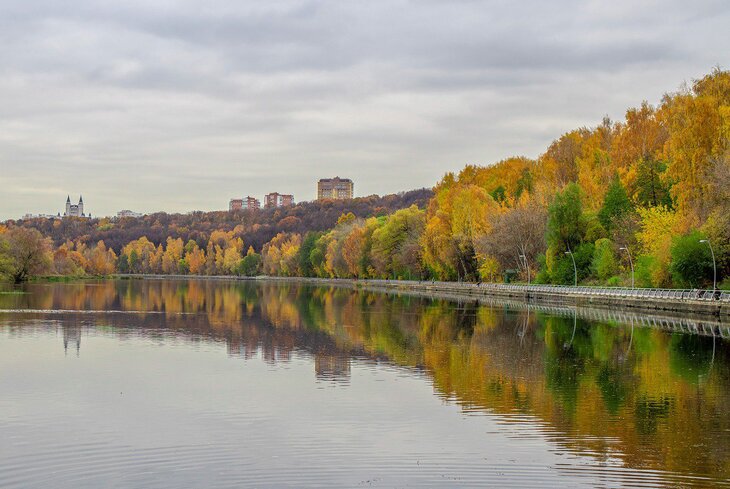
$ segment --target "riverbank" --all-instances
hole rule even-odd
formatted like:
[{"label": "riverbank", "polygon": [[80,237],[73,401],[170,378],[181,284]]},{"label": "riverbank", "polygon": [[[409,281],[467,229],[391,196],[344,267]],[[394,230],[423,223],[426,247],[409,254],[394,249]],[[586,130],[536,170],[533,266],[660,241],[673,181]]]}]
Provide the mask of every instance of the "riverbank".
[{"label": "riverbank", "polygon": [[626,310],[653,314],[658,313],[697,317],[730,322],[730,291],[687,290],[673,289],[643,289],[579,287],[544,285],[479,284],[471,283],[420,281],[337,279],[331,278],[287,277],[192,276],[186,275],[115,275],[120,278],[163,279],[191,279],[249,281],[271,281],[347,287],[352,288],[387,292],[408,293],[459,300],[464,299],[489,300],[497,298],[535,304],[611,309],[620,308]]}]

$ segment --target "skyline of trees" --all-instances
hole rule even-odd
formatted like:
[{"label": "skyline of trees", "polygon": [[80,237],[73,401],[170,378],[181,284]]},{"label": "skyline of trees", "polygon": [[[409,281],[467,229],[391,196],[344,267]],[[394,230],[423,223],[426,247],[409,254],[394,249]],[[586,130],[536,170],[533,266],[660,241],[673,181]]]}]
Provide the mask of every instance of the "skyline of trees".
[{"label": "skyline of trees", "polygon": [[489,166],[467,165],[459,174],[447,173],[431,191],[423,190],[385,197],[309,203],[269,212],[192,214],[185,216],[160,214],[122,221],[42,220],[9,224],[1,236],[19,227],[37,228],[55,244],[52,274],[98,273],[115,268],[118,272],[211,275],[258,275],[491,281],[532,279],[544,283],[573,283],[575,261],[579,282],[586,284],[630,285],[629,252],[634,258],[637,287],[710,286],[712,263],[706,240],[713,244],[720,282],[730,274],[730,72],[717,69],[677,92],[666,94],[657,108],[645,102],[627,110],[624,121],[603,120],[595,127],[570,130],[553,141],[539,158],[511,157]]}]

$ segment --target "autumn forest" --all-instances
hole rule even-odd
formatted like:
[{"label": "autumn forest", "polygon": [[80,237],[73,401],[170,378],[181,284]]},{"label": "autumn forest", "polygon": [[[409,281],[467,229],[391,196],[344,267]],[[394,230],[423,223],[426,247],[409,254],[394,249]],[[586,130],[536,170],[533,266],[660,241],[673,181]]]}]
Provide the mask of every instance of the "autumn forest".
[{"label": "autumn forest", "polygon": [[16,283],[40,276],[98,276],[118,273],[422,279],[573,284],[574,272],[582,285],[631,286],[633,264],[637,287],[712,287],[714,253],[718,285],[730,289],[730,72],[718,69],[666,96],[655,106],[645,103],[627,110],[623,121],[603,120],[598,126],[573,129],[554,140],[538,158],[512,157],[487,166],[468,165],[457,174],[447,173],[432,189],[390,196],[306,203],[284,210],[195,213],[184,215],[155,214],[141,218],[109,219],[34,219],[0,224],[0,275]]}]

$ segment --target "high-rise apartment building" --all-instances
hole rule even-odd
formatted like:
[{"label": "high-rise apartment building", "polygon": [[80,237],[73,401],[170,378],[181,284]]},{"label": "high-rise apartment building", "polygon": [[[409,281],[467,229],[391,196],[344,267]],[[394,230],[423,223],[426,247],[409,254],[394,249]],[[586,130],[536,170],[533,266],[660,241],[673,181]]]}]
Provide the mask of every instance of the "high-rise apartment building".
[{"label": "high-rise apartment building", "polygon": [[292,194],[284,194],[282,195],[281,196],[281,205],[282,207],[294,205],[294,198]]},{"label": "high-rise apartment building", "polygon": [[247,196],[245,200],[245,208],[249,210],[260,209],[261,207],[259,199],[257,199],[253,197]]},{"label": "high-rise apartment building", "polygon": [[249,210],[260,209],[260,201],[254,197],[248,196],[242,199],[238,198],[230,199],[229,206],[229,211]]},{"label": "high-rise apartment building", "polygon": [[294,200],[293,195],[289,194],[280,194],[276,192],[265,194],[264,205],[265,208],[275,208],[289,206],[294,204]]},{"label": "high-rise apartment building", "polygon": [[348,179],[342,179],[338,177],[319,180],[317,188],[317,196],[318,200],[327,199],[352,199],[354,194],[354,184],[352,180]]},{"label": "high-rise apartment building", "polygon": [[243,199],[237,199],[233,198],[235,199],[230,199],[229,206],[229,211],[233,212],[234,211],[242,210],[243,208]]}]

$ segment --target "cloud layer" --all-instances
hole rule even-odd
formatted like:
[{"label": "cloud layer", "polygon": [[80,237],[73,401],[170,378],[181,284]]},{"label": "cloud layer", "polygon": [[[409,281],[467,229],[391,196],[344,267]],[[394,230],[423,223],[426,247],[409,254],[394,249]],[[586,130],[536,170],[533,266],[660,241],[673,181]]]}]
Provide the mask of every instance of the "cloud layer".
[{"label": "cloud layer", "polygon": [[610,2],[561,1],[551,2],[466,1],[218,2],[167,1],[145,2],[20,2],[0,1],[0,219],[61,211],[67,194],[83,194],[89,211],[106,216],[120,209],[178,211],[224,209],[230,197],[274,191],[294,193],[297,200],[314,199],[316,179],[338,175],[353,178],[357,195],[380,194],[431,185],[444,173],[470,163],[487,164],[517,153],[535,157],[561,132],[583,125],[596,125],[605,114],[620,119],[625,109],[646,99],[656,103],[663,93],[728,62],[730,8],[726,1]]}]

